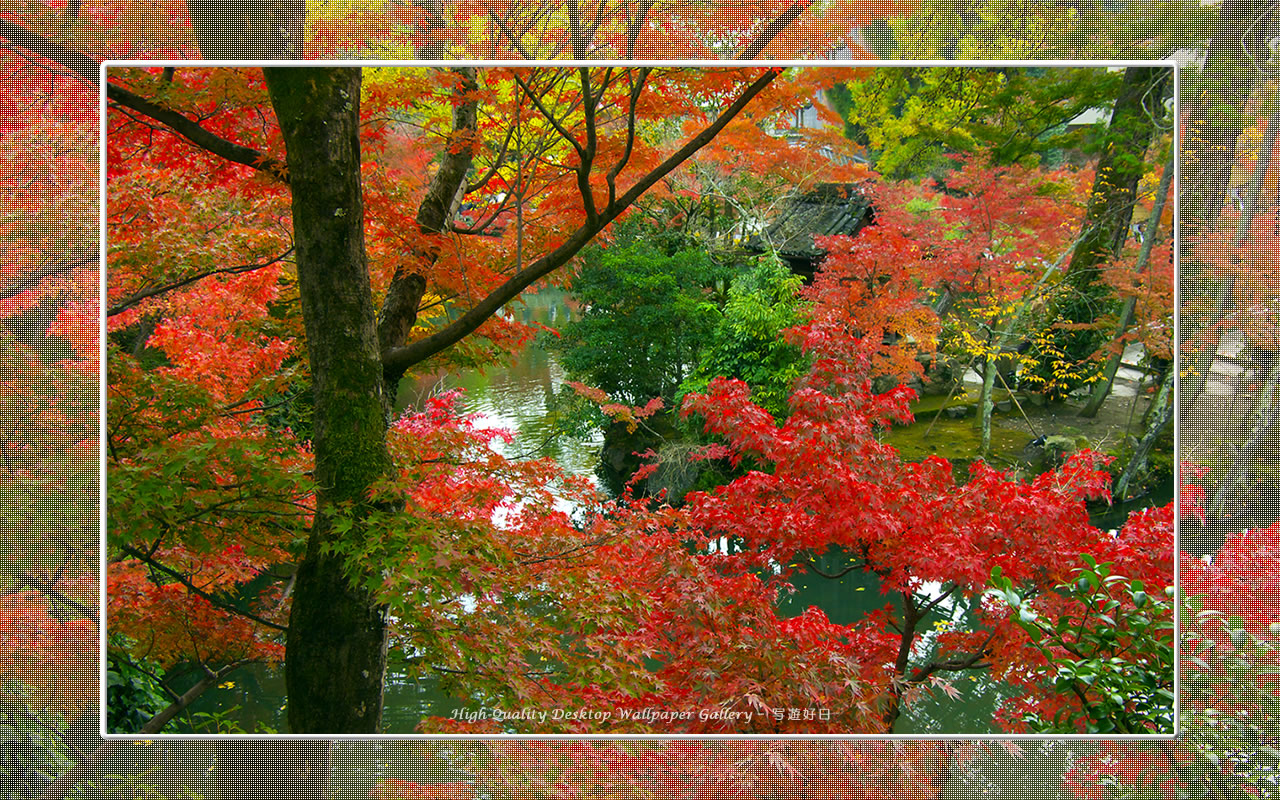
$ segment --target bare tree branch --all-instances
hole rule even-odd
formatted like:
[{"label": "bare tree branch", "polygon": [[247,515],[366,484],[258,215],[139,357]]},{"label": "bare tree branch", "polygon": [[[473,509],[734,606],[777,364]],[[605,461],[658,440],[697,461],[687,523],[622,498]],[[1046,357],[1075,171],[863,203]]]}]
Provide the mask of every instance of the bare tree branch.
[{"label": "bare tree branch", "polygon": [[633,149],[635,134],[636,108],[645,83],[651,70],[648,66],[638,70],[638,74],[633,74],[629,69],[627,75],[630,91],[627,119],[627,133],[624,151],[605,177],[608,187],[608,203],[612,204],[616,197],[616,179],[630,159]]},{"label": "bare tree branch", "polygon": [[269,628],[283,632],[287,632],[287,626],[278,624],[235,606],[197,587],[189,578],[178,571],[160,562],[153,557],[129,545],[124,545],[120,547],[121,552],[142,562],[154,569],[172,577],[184,586],[188,591],[205,600],[216,607],[228,612],[245,618]]},{"label": "bare tree branch", "polygon": [[757,58],[767,46],[805,11],[810,7],[812,0],[794,3],[784,12],[769,22],[757,37],[734,56],[734,60],[748,60]]},{"label": "bare tree branch", "polygon": [[[287,170],[283,162],[251,148],[216,135],[179,113],[156,104],[116,84],[108,82],[107,89],[108,99],[157,121],[197,146],[229,161],[242,164],[267,173],[282,183],[288,183]],[[99,84],[99,63],[88,55],[60,44],[9,21],[0,19],[0,38],[64,67],[96,88]]]},{"label": "bare tree branch", "polygon": [[205,673],[204,677],[172,703],[142,726],[138,733],[145,734],[158,733],[175,717],[189,706],[201,695],[216,684],[231,672],[250,662],[246,659],[233,662],[215,671],[202,664]]},{"label": "bare tree branch", "polygon": [[49,61],[59,64],[95,87],[98,86],[99,63],[89,56],[46,38],[8,20],[0,19],[0,38],[8,41],[17,47],[27,50]]},{"label": "bare tree branch", "polygon": [[94,770],[121,744],[121,740],[113,739],[104,741],[73,767],[65,772],[47,786],[37,800],[63,800],[72,789],[83,780]]}]

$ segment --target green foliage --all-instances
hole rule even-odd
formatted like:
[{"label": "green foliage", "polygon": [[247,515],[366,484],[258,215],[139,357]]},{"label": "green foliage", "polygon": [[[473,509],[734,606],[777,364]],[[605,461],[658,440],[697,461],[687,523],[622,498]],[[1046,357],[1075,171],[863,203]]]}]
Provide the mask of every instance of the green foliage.
[{"label": "green foliage", "polygon": [[289,431],[298,441],[310,441],[313,434],[313,423],[314,405],[312,387],[308,376],[300,376],[285,385],[276,393],[263,398],[263,410],[261,417],[269,429],[275,432]]},{"label": "green foliage", "polygon": [[784,340],[783,331],[802,322],[803,313],[798,294],[803,279],[791,273],[777,258],[765,258],[751,269],[738,275],[731,284],[723,313],[700,357],[697,367],[681,387],[680,394],[705,393],[710,382],[717,377],[738,378],[752,386],[751,400],[780,418],[787,415],[787,401],[794,383],[807,369],[808,360],[799,346]]},{"label": "green foliage", "polygon": [[923,0],[910,16],[889,22],[897,48],[895,57],[919,58],[925,53],[931,57],[954,58],[997,57],[1006,58],[1059,58],[1072,51],[1072,34],[1082,27],[1097,27],[1093,14],[1097,9],[1096,5],[1086,1],[1080,4],[1085,14],[1065,15],[1063,7],[1046,0],[1019,0],[1016,11],[1008,0],[993,0],[977,3],[954,0]]},{"label": "green foliage", "polygon": [[1206,784],[1212,781],[1254,787],[1273,784],[1280,765],[1280,698],[1276,692],[1276,681],[1280,674],[1274,637],[1280,633],[1280,622],[1261,630],[1247,623],[1241,616],[1206,607],[1202,596],[1190,596],[1184,601],[1183,616],[1184,641],[1181,691],[1183,710],[1180,740],[1199,757],[1185,767],[1184,776]]},{"label": "green foliage", "polygon": [[888,21],[895,47],[889,54],[877,49],[877,57],[912,59],[943,58],[970,59],[1120,59],[1163,58],[1179,47],[1196,46],[1207,40],[1217,7],[1192,0],[1162,0],[1158,2],[1118,2],[1114,0],[1078,0],[1067,6],[1052,0],[922,0],[911,12]]},{"label": "green foliage", "polygon": [[574,377],[608,393],[615,401],[639,405],[656,396],[670,401],[698,357],[699,348],[712,333],[720,314],[712,298],[715,284],[727,280],[728,269],[716,264],[703,249],[688,246],[677,238],[635,228],[624,228],[617,241],[607,248],[593,248],[584,255],[584,263],[573,284],[574,297],[584,308],[582,316],[562,327],[559,338],[549,338],[546,343],[560,353],[562,366]]},{"label": "green foliage", "polygon": [[1063,151],[1083,146],[1091,131],[1085,127],[1068,128],[1067,124],[1088,109],[1102,107],[1115,96],[1118,78],[1102,69],[920,68],[877,71],[865,80],[853,82],[832,94],[833,103],[846,121],[846,136],[868,148],[879,173],[898,178],[943,174],[951,169],[949,154],[988,154],[993,165],[1032,165],[1060,160]]},{"label": "green foliage", "polygon": [[[1098,561],[1085,552],[1071,582],[1056,586],[1056,595],[1040,605],[1053,608],[1043,613],[996,566],[991,573],[989,594],[1015,611],[1015,620],[1050,664],[1049,687],[1054,693],[1073,700],[1048,719],[1028,714],[1023,720],[1036,733],[1101,733],[1120,734],[1172,732],[1174,725],[1174,622],[1169,598],[1148,593],[1142,581],[1111,573],[1111,563]],[[1066,606],[1053,602],[1066,600]]]},{"label": "green foliage", "polygon": [[[160,371],[142,372],[131,358],[112,348],[108,351],[108,372],[115,388],[107,400],[112,421],[107,444],[111,475],[107,509],[108,545],[158,541],[161,537],[204,551],[225,547],[234,523],[211,524],[211,520],[225,516],[249,526],[257,519],[269,519],[268,527],[278,532],[286,522],[290,536],[301,536],[303,519],[293,500],[311,489],[281,455],[297,443],[293,432],[284,432],[286,425],[310,425],[310,385],[300,379],[271,394],[262,415],[274,428],[263,434],[230,435],[210,428],[212,423],[244,414],[242,408],[219,409],[204,390]],[[224,488],[231,483],[238,487],[236,500],[228,502]],[[266,384],[264,392],[276,388]]]},{"label": "green foliage", "polygon": [[25,800],[37,798],[49,781],[74,763],[61,737],[66,731],[66,722],[59,717],[34,711],[12,691],[15,687],[6,687],[6,692],[0,695],[0,800]]},{"label": "green foliage", "polygon": [[111,637],[114,646],[108,650],[108,660],[106,672],[107,684],[107,731],[122,733],[136,733],[153,717],[169,705],[170,701],[156,680],[163,678],[164,670],[157,664],[139,665],[125,655],[123,637],[116,635]]},{"label": "green foliage", "polygon": [[[239,734],[250,733],[245,730],[238,717],[238,712],[242,711],[240,705],[234,705],[228,708],[210,712],[206,711],[196,712],[190,715],[192,732],[199,734]],[[280,732],[260,720],[256,724],[252,734],[276,734]]]}]

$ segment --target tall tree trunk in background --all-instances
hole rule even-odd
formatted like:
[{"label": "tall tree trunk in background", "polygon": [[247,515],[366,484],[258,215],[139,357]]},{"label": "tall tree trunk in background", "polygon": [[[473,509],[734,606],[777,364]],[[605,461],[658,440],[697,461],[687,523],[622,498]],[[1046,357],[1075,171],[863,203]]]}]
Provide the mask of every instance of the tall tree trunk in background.
[{"label": "tall tree trunk in background", "polygon": [[1223,0],[1214,33],[1208,44],[1204,66],[1201,73],[1185,75],[1184,88],[1187,117],[1182,144],[1184,151],[1183,167],[1180,177],[1181,223],[1189,234],[1197,234],[1201,226],[1212,225],[1220,213],[1226,197],[1237,144],[1245,119],[1242,109],[1251,92],[1258,74],[1254,66],[1255,54],[1264,53],[1268,26],[1263,18],[1271,12],[1268,0]]},{"label": "tall tree trunk in background", "polygon": [[233,2],[226,0],[187,0],[187,7],[203,59],[232,59],[255,60],[298,59],[303,58],[305,18],[305,0],[260,0]]},{"label": "tall tree trunk in background", "polygon": [[999,368],[999,360],[1005,338],[1002,331],[1001,334],[988,337],[988,356],[983,360],[982,371],[982,382],[979,395],[978,414],[978,421],[980,432],[980,452],[985,459],[990,455],[992,417],[994,410],[994,393],[995,383]]},{"label": "tall tree trunk in background", "polygon": [[[1235,460],[1213,493],[1207,508],[1210,517],[1216,519],[1227,518],[1240,510],[1236,506],[1245,504],[1248,490],[1254,485],[1256,467],[1268,459],[1264,445],[1272,438],[1270,432],[1277,420],[1276,400],[1279,360],[1272,358],[1263,387],[1255,394],[1252,410],[1247,421],[1249,432],[1243,444],[1235,452]],[[1259,148],[1253,172],[1242,199],[1242,205],[1231,244],[1233,249],[1243,244],[1250,236],[1253,222],[1260,210],[1261,196],[1266,176],[1273,163],[1277,142],[1280,137],[1280,112],[1273,112],[1269,117]],[[1235,293],[1235,275],[1228,274],[1219,287],[1215,315],[1220,318],[1225,314]],[[1255,374],[1264,371],[1263,363],[1254,363]],[[1238,262],[1233,254],[1230,264],[1234,268]]]},{"label": "tall tree trunk in background", "polygon": [[[380,732],[387,641],[385,611],[356,576],[348,578],[342,555],[326,551],[326,545],[368,534],[369,488],[392,471],[385,440],[390,405],[385,393],[364,243],[359,131],[360,69],[266,68],[264,74],[286,147],[298,268],[298,280],[314,394],[313,454],[315,459],[316,511],[304,559],[297,574],[286,648],[286,679],[291,733],[368,734]],[[344,533],[334,523],[340,521],[351,524]]]},{"label": "tall tree trunk in background", "polygon": [[[1112,354],[1102,372],[1102,377],[1094,387],[1090,400],[1080,412],[1080,416],[1091,418],[1097,414],[1113,387],[1115,378],[1123,359],[1123,348],[1121,343],[1133,322],[1136,313],[1137,299],[1131,295],[1125,302],[1118,319],[1112,341],[1119,350]],[[1141,249],[1135,265],[1135,273],[1140,275],[1145,272],[1153,248],[1160,231],[1160,222],[1165,206],[1165,200],[1171,187],[1175,169],[1176,149],[1171,147],[1171,153],[1157,189]]]},{"label": "tall tree trunk in background", "polygon": [[1120,253],[1128,237],[1139,182],[1145,170],[1145,153],[1157,130],[1157,121],[1164,109],[1164,90],[1171,70],[1158,67],[1128,67],[1125,71],[1120,92],[1114,106],[1083,224],[1082,239],[1075,249],[1060,288],[1066,291],[1052,306],[1053,325],[1082,326],[1078,328],[1052,331],[1052,351],[1042,354],[1040,371],[1045,380],[1053,382],[1053,363],[1061,359],[1069,367],[1078,367],[1094,354],[1103,341],[1103,335],[1093,324],[1104,314],[1115,310],[1116,300],[1113,292],[1101,279],[1101,267]]},{"label": "tall tree trunk in background", "polygon": [[418,9],[418,16],[415,22],[415,39],[414,54],[416,59],[431,60],[444,59],[446,54],[446,42],[444,34],[447,25],[444,15],[444,0],[411,0],[410,4]]},{"label": "tall tree trunk in background", "polygon": [[1214,34],[1208,45],[1204,67],[1199,75],[1189,75],[1183,84],[1187,114],[1182,142],[1183,158],[1180,179],[1180,219],[1184,256],[1179,278],[1183,308],[1210,305],[1210,310],[1184,314],[1181,331],[1183,364],[1180,392],[1185,410],[1202,394],[1222,336],[1216,325],[1227,310],[1222,302],[1194,302],[1217,293],[1204,264],[1197,260],[1192,245],[1198,237],[1214,229],[1221,214],[1236,159],[1237,143],[1246,120],[1244,108],[1259,74],[1254,62],[1265,52],[1273,5],[1265,0],[1223,0]]},{"label": "tall tree trunk in background", "polygon": [[1121,500],[1125,499],[1133,482],[1145,469],[1148,458],[1162,432],[1173,422],[1175,407],[1173,392],[1175,371],[1171,365],[1163,378],[1146,416],[1146,423],[1143,435],[1134,448],[1134,452],[1122,473],[1115,481],[1113,496]]}]

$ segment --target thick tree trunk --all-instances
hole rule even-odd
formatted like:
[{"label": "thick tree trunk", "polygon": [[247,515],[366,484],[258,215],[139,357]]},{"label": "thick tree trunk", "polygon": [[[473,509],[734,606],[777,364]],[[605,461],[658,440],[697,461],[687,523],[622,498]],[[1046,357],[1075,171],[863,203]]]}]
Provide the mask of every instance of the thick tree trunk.
[{"label": "thick tree trunk", "polygon": [[259,0],[236,2],[224,0],[187,0],[188,11],[203,58],[255,60],[298,59],[303,57],[305,15],[305,0]]},{"label": "thick tree trunk", "polygon": [[1225,310],[1220,303],[1195,302],[1207,296],[1222,296],[1222,290],[1188,245],[1217,226],[1230,183],[1238,141],[1247,118],[1243,110],[1258,77],[1255,60],[1266,63],[1265,51],[1273,14],[1272,5],[1262,0],[1223,0],[1215,30],[1209,43],[1203,70],[1184,81],[1187,117],[1183,139],[1183,167],[1180,177],[1180,219],[1185,255],[1179,277],[1183,307],[1209,306],[1209,312],[1183,311],[1181,331],[1184,378],[1179,387],[1183,407],[1188,409],[1203,392],[1219,345],[1222,330],[1217,325]]},{"label": "thick tree trunk", "polygon": [[[1063,282],[1066,291],[1054,305],[1055,324],[1091,325],[1103,314],[1113,310],[1116,302],[1114,295],[1101,281],[1101,267],[1120,253],[1127,239],[1137,193],[1137,187],[1144,171],[1144,156],[1156,130],[1157,116],[1163,112],[1164,87],[1170,72],[1167,68],[1129,67],[1125,71],[1120,94],[1116,101],[1085,216],[1083,238],[1074,252]],[[1096,327],[1059,331],[1053,336],[1055,348],[1069,364],[1082,366],[1104,340]],[[1047,381],[1053,379],[1046,366],[1041,368]],[[1052,364],[1053,358],[1046,353],[1045,364]]]},{"label": "thick tree trunk", "polygon": [[444,17],[444,7],[443,0],[411,0],[410,4],[419,9],[419,16],[415,23],[415,43],[414,52],[415,58],[425,60],[440,60],[446,57],[446,29],[448,24]]},{"label": "thick tree trunk", "polygon": [[1260,0],[1223,0],[1213,35],[1208,44],[1204,67],[1199,75],[1188,75],[1184,82],[1187,117],[1182,144],[1184,149],[1183,170],[1180,176],[1180,220],[1187,234],[1196,235],[1204,225],[1212,226],[1221,212],[1227,193],[1236,153],[1236,145],[1246,119],[1243,109],[1258,75],[1253,58],[1259,54],[1263,64],[1269,27],[1264,18],[1270,14],[1271,3]]},{"label": "thick tree trunk", "polygon": [[[1095,386],[1090,400],[1080,412],[1080,416],[1090,418],[1095,417],[1111,391],[1123,357],[1123,352],[1120,344],[1133,322],[1136,311],[1136,297],[1131,297],[1126,300],[1117,322],[1112,342],[1118,349],[1109,359],[1103,370],[1102,378]],[[1176,150],[1171,155],[1156,192],[1146,232],[1135,268],[1136,274],[1142,274],[1145,270],[1160,229],[1160,221],[1175,170]]]},{"label": "thick tree trunk", "polygon": [[[313,451],[315,460],[316,510],[306,554],[297,574],[286,648],[286,679],[291,733],[379,733],[386,655],[386,613],[363,584],[363,575],[352,573],[342,557],[325,548],[349,537],[368,536],[369,488],[390,472],[391,464],[385,441],[389,404],[385,395],[363,235],[359,129],[360,69],[269,68],[263,71],[286,146],[292,196],[292,214],[298,261],[298,280],[314,393]],[[353,524],[342,533],[334,523],[347,518]]]},{"label": "thick tree trunk", "polygon": [[1090,284],[1096,277],[1099,266],[1119,252],[1127,239],[1139,182],[1144,172],[1143,158],[1154,133],[1156,120],[1163,108],[1163,86],[1169,75],[1169,69],[1158,67],[1129,67],[1125,71],[1121,92],[1116,101],[1086,214],[1085,226],[1090,229],[1076,250],[1067,272],[1067,279],[1078,285]]}]

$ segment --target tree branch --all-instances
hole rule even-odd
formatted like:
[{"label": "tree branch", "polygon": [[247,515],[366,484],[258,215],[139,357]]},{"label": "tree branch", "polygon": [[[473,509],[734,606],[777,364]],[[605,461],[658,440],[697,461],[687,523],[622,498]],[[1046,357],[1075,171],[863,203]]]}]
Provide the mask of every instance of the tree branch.
[{"label": "tree branch", "polygon": [[[212,133],[181,114],[162,107],[118,85],[108,82],[107,95],[109,99],[159,122],[197,146],[234,163],[239,163],[267,173],[283,183],[288,183],[287,169],[283,163],[252,148],[243,146]],[[86,54],[60,44],[9,21],[0,19],[0,37],[16,46],[62,66],[94,87],[99,87],[99,62]]]},{"label": "tree branch", "polygon": [[634,75],[629,70],[627,75],[630,86],[629,107],[628,105],[626,144],[623,152],[614,166],[609,171],[606,177],[608,188],[608,203],[612,204],[616,198],[616,179],[629,160],[632,153],[635,135],[636,109],[639,98],[651,69],[647,66],[638,70],[638,76]]},{"label": "tree branch", "polygon": [[115,739],[105,740],[83,759],[48,785],[40,795],[38,800],[63,800],[72,789],[83,780],[105,760],[120,745],[121,740]]},{"label": "tree branch", "polygon": [[[523,58],[527,60],[535,60],[533,56],[525,49],[520,39],[520,35],[511,30],[507,24],[507,18],[499,17],[491,7],[488,11],[491,21],[495,23],[502,35],[505,35],[513,48]],[[508,14],[513,13],[515,7],[514,5]]]},{"label": "tree branch", "polygon": [[[456,209],[456,202],[467,189],[466,179],[473,163],[478,114],[477,90],[478,76],[475,67],[460,67],[456,69],[459,79],[454,94],[458,101],[454,111],[452,141],[466,140],[461,147],[448,147],[419,206],[415,219],[420,232],[427,234],[441,234],[448,228]],[[427,285],[422,268],[409,273],[397,268],[378,316],[379,348],[384,352],[405,343],[417,318],[419,306]],[[433,264],[439,253],[424,254],[425,266]]]},{"label": "tree branch", "polygon": [[282,260],[292,253],[294,249],[291,245],[287,250],[265,262],[252,264],[239,265],[206,271],[168,284],[139,291],[127,298],[109,307],[106,313],[108,317],[118,315],[146,299],[174,290],[211,276],[222,274],[239,274],[264,268]]},{"label": "tree branch", "polygon": [[388,380],[396,380],[410,367],[453,345],[474,331],[495,313],[534,282],[564,265],[615,218],[656,183],[682,164],[714,138],[757,96],[780,74],[780,70],[769,69],[752,83],[709,125],[659,165],[639,180],[625,193],[601,212],[595,221],[585,223],[567,237],[561,245],[521,270],[454,321],[432,334],[407,345],[383,350],[384,370]]},{"label": "tree branch", "polygon": [[838,579],[856,570],[868,568],[865,560],[861,561],[855,561],[845,568],[837,572],[832,573],[828,573],[818,568],[818,562],[815,556],[810,555],[805,563],[806,570],[819,576],[826,579]]},{"label": "tree branch", "polygon": [[107,86],[107,99],[153,119],[196,146],[233,163],[238,163],[266,173],[281,183],[289,184],[288,171],[284,163],[253,148],[236,143],[212,133],[184,115],[156,104],[118,85],[109,82]]},{"label": "tree branch", "polygon": [[937,606],[944,600],[955,592],[959,588],[959,584],[953,584],[946,591],[928,601],[921,609],[921,614],[926,614]]},{"label": "tree branch", "polygon": [[634,59],[635,49],[638,39],[654,3],[654,0],[642,0],[636,10],[635,17],[627,19],[627,45],[625,57],[628,61]]},{"label": "tree branch", "polygon": [[[525,95],[534,105],[539,112],[562,138],[573,147],[581,162],[585,162],[587,158],[583,145],[572,135],[546,106],[541,101],[540,93],[534,92],[531,86],[516,73],[513,73],[512,77]],[[589,99],[589,92],[584,94],[584,103]]]},{"label": "tree branch", "polygon": [[37,287],[41,282],[47,278],[66,273],[95,263],[99,259],[96,251],[85,255],[75,257],[70,260],[43,267],[32,273],[23,276],[18,279],[10,286],[0,290],[0,300],[11,298]]},{"label": "tree branch", "polygon": [[229,663],[216,671],[202,664],[205,676],[176,700],[142,726],[138,733],[146,734],[158,733],[175,717],[193,703],[197,698],[231,672],[251,661],[244,659]]},{"label": "tree branch", "polygon": [[756,38],[732,57],[736,60],[748,60],[757,58],[767,46],[805,11],[810,7],[812,0],[808,2],[800,2],[794,3],[785,11],[777,17],[770,21]]},{"label": "tree branch", "polygon": [[56,588],[55,581],[44,582],[39,580],[29,572],[23,572],[18,575],[17,585],[20,587],[25,585],[33,589],[59,604],[75,610],[85,619],[98,620],[95,610],[84,604],[67,596]]},{"label": "tree branch", "polygon": [[216,607],[230,613],[238,615],[269,628],[283,632],[287,632],[287,627],[263,618],[248,611],[240,609],[195,586],[191,579],[176,570],[161,563],[151,556],[129,545],[124,545],[120,547],[121,552],[143,562],[149,566],[172,577],[184,586],[188,591],[205,600]]},{"label": "tree branch", "polygon": [[908,682],[917,683],[922,682],[935,672],[942,671],[959,671],[985,668],[989,665],[981,661],[990,654],[987,649],[997,632],[993,629],[978,647],[975,652],[944,661],[933,661],[918,670],[916,674],[904,680]]},{"label": "tree branch", "polygon": [[584,124],[586,135],[586,143],[579,152],[581,159],[578,169],[578,187],[589,224],[594,222],[598,214],[590,182],[590,177],[598,147],[596,113],[596,106],[605,93],[608,83],[608,67],[598,95],[593,96],[591,88],[590,70],[584,66],[579,68],[579,78],[583,99]]},{"label": "tree branch", "polygon": [[99,63],[88,55],[66,47],[7,20],[0,19],[0,38],[7,40],[17,47],[30,51],[40,57],[64,67],[96,88],[99,84]]}]

